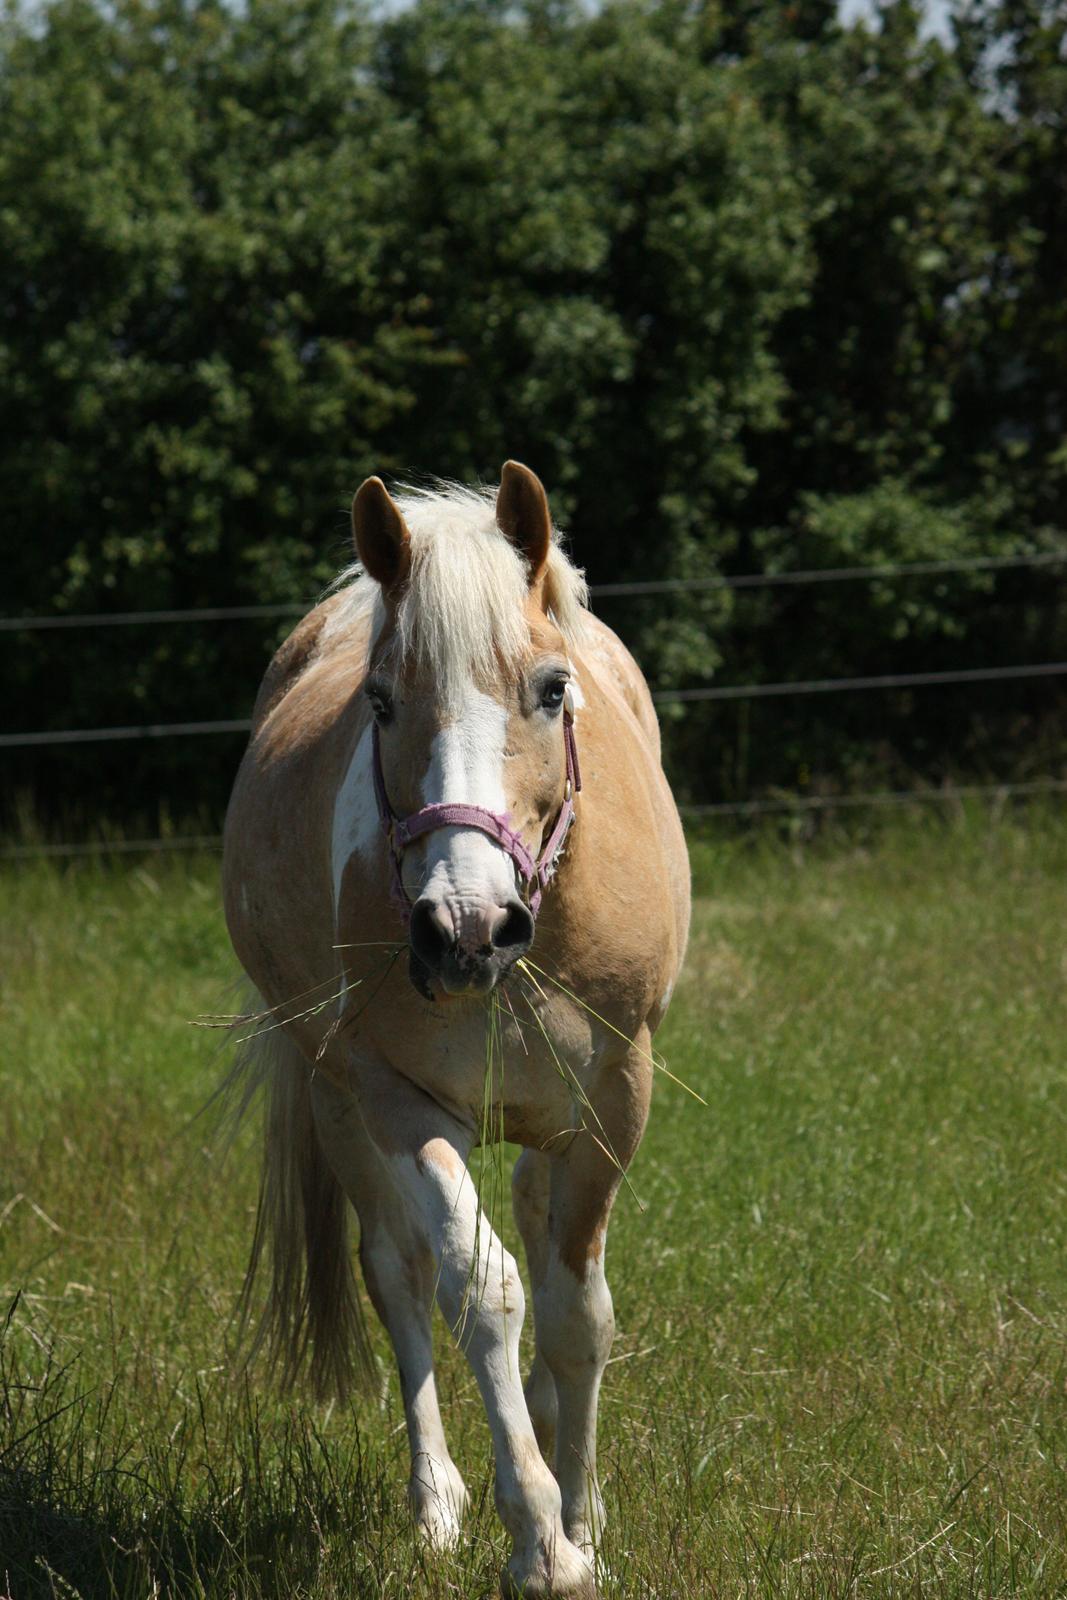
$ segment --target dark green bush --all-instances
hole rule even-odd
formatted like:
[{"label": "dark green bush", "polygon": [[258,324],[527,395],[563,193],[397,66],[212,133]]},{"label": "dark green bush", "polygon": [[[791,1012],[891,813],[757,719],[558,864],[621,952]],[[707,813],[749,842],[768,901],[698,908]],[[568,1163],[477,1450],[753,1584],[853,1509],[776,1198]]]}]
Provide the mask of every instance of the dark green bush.
[{"label": "dark green bush", "polygon": [[[613,3],[592,11],[568,0],[429,0],[387,15],[328,1],[61,0],[6,19],[0,61],[0,493],[5,615],[311,600],[348,554],[346,501],[367,471],[492,478],[510,454],[539,470],[594,582],[1067,550],[1067,70],[1063,11],[1036,0],[978,0],[959,9],[949,43],[922,38],[918,7],[885,5],[879,26],[841,27],[833,5]],[[1053,659],[1067,654],[1060,568],[603,602],[659,685],[827,677]],[[770,785],[1033,771],[1059,754],[1055,684],[690,708],[667,716],[673,770],[687,797],[712,799]],[[245,715],[277,624],[229,623],[0,636],[0,673],[12,731]],[[9,754],[7,794],[30,788],[39,806],[217,811],[238,754],[231,738]]]}]

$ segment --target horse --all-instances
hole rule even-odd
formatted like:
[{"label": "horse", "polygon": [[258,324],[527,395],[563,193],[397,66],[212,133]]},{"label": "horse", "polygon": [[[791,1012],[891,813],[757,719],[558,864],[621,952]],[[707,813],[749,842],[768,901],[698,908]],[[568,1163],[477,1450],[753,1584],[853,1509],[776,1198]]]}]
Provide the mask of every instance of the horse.
[{"label": "horse", "polygon": [[[597,1399],[615,1328],[603,1257],[611,1206],[647,1123],[653,1070],[652,1037],[669,1004],[689,932],[689,872],[683,832],[661,764],[658,722],[643,674],[615,634],[589,612],[583,577],[566,555],[539,478],[509,460],[496,490],[448,485],[390,493],[377,476],[363,482],[351,507],[357,562],[284,641],[265,674],[226,818],[223,875],[225,912],[235,953],[262,1002],[246,1046],[268,1093],[262,1184],[249,1276],[270,1259],[267,1301],[258,1336],[290,1379],[307,1369],[319,1392],[343,1391],[366,1351],[366,1333],[347,1240],[350,1207],[358,1217],[363,1281],[395,1351],[411,1452],[410,1503],[420,1534],[438,1549],[457,1542],[469,1495],[447,1445],[434,1379],[431,1313],[435,1299],[474,1373],[492,1431],[496,1509],[511,1539],[504,1595],[595,1598],[595,1552],[605,1521],[596,1468]],[[532,1288],[535,1354],[524,1390],[518,1360],[526,1297],[517,1265],[493,1229],[468,1162],[475,1147],[503,1140],[519,1145],[511,1198]]]}]

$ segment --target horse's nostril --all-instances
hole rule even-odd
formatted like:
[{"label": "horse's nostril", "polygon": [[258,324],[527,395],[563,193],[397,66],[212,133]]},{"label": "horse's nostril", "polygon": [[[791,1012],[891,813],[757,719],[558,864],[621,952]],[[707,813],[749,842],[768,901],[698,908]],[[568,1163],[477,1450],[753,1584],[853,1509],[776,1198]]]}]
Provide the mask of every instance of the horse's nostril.
[{"label": "horse's nostril", "polygon": [[509,950],[518,947],[525,949],[532,943],[534,931],[534,919],[528,908],[518,901],[514,901],[508,907],[506,916],[492,932],[492,945],[499,950]]},{"label": "horse's nostril", "polygon": [[439,910],[431,900],[425,898],[418,900],[412,910],[409,933],[412,948],[421,961],[432,970],[436,971],[444,957],[453,946],[453,936],[451,930],[442,920]]}]

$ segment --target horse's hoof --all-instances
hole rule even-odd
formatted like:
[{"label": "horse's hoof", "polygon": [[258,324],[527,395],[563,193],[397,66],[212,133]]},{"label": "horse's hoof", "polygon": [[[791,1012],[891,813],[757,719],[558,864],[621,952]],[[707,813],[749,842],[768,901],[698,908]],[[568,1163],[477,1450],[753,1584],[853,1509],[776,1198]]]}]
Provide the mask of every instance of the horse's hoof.
[{"label": "horse's hoof", "polygon": [[500,1574],[500,1589],[502,1600],[601,1600],[592,1572],[586,1571],[575,1580],[565,1580],[562,1586],[552,1583],[546,1584],[543,1579],[534,1577],[522,1585],[507,1568]]},{"label": "horse's hoof", "polygon": [[469,1497],[461,1475],[451,1461],[435,1461],[421,1454],[416,1460],[409,1485],[409,1502],[419,1534],[426,1544],[436,1551],[447,1551],[456,1547],[462,1536],[462,1520],[469,1504]]},{"label": "horse's hoof", "polygon": [[451,1507],[437,1504],[424,1506],[416,1515],[415,1520],[419,1536],[430,1549],[441,1553],[454,1550],[459,1545],[463,1532],[461,1522]]}]

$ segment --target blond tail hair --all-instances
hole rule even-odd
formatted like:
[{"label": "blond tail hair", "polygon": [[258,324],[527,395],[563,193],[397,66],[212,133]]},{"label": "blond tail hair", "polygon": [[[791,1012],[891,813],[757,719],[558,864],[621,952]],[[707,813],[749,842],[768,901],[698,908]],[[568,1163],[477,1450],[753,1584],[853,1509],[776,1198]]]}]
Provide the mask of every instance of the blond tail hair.
[{"label": "blond tail hair", "polygon": [[[245,1036],[225,1087],[233,1107],[230,1118],[233,1131],[263,1092],[265,1097],[263,1159],[254,1235],[238,1312],[238,1342],[247,1364],[262,1354],[285,1388],[307,1379],[316,1398],[343,1397],[375,1371],[363,1310],[353,1270],[349,1236],[349,1201],[326,1159],[313,1120],[310,1065],[282,1027],[272,1026]],[[259,1283],[266,1278],[266,1298],[260,1296]]]}]

